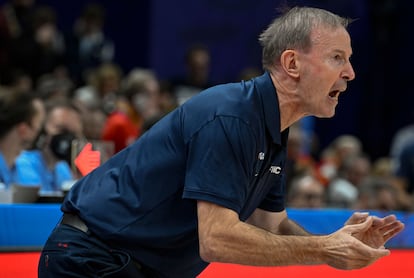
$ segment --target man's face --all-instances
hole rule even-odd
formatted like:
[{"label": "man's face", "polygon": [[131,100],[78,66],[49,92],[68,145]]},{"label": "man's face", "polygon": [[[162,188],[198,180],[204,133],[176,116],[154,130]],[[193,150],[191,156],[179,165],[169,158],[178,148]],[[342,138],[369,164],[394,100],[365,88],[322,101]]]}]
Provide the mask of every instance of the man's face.
[{"label": "man's face", "polygon": [[62,107],[54,108],[50,113],[47,118],[48,118],[45,126],[46,132],[49,136],[52,136],[66,131],[73,133],[77,137],[81,138],[83,135],[83,129],[82,120],[80,114],[75,111],[71,109]]},{"label": "man's face", "polygon": [[29,124],[26,125],[29,127],[25,130],[28,130],[21,135],[22,141],[22,147],[25,149],[29,148],[33,143],[40,131],[43,124],[43,122],[45,118],[45,110],[44,105],[41,101],[37,99],[33,101],[34,108],[35,106],[36,113],[35,115]]},{"label": "man's face", "polygon": [[314,115],[320,117],[332,117],[335,112],[335,108],[338,102],[339,94],[347,89],[347,81],[355,79],[355,74],[349,59],[352,53],[351,42],[348,32],[343,28],[334,29],[318,27],[311,34],[312,48],[307,52],[299,52],[298,61],[301,69],[300,78],[300,97],[303,104],[304,113],[308,115]]}]

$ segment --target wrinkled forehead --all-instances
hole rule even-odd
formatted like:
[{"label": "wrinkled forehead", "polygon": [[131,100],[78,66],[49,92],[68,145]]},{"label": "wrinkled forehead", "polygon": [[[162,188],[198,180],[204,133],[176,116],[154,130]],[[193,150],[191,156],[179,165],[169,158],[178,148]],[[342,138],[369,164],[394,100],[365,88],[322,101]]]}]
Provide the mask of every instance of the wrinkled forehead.
[{"label": "wrinkled forehead", "polygon": [[333,49],[335,50],[339,50],[343,51],[349,55],[352,55],[351,39],[349,34],[347,30],[343,27],[317,26],[311,30],[310,38],[311,44],[311,48],[321,48],[327,50]]},{"label": "wrinkled forehead", "polygon": [[335,27],[331,26],[321,25],[317,25],[312,28],[310,32],[310,36],[311,40],[316,42],[319,41],[323,40],[327,38],[338,37],[342,37],[346,38],[350,41],[350,37],[348,32],[344,27],[340,26]]}]

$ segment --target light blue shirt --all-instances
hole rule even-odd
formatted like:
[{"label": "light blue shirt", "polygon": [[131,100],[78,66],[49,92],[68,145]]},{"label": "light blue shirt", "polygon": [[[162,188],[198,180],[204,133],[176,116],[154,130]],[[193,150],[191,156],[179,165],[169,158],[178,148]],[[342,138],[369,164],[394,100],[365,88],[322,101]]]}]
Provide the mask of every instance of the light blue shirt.
[{"label": "light blue shirt", "polygon": [[17,181],[16,180],[16,170],[14,166],[10,168],[7,164],[6,161],[1,153],[0,154],[0,183],[3,183],[7,189],[13,182]]},{"label": "light blue shirt", "polygon": [[63,183],[74,179],[70,167],[67,162],[63,161],[58,162],[53,169],[49,169],[45,160],[40,150],[28,150],[21,153],[16,160],[16,178],[18,184],[30,186],[41,186],[40,194],[45,193],[58,192],[62,191],[62,185]]}]

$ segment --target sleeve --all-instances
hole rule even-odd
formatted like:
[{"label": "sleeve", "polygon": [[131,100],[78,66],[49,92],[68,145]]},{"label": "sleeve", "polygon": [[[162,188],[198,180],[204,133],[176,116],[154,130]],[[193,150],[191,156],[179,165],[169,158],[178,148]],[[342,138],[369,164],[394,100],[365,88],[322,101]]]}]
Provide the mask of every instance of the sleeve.
[{"label": "sleeve", "polygon": [[280,212],[284,210],[285,208],[286,185],[286,179],[284,174],[283,174],[279,177],[274,177],[275,180],[272,183],[273,185],[270,191],[266,196],[265,198],[259,206],[259,208],[260,208],[267,211],[276,212]]},{"label": "sleeve", "polygon": [[199,130],[191,139],[189,143],[187,167],[183,197],[188,198],[207,201],[229,208],[239,213],[245,202],[247,197],[249,182],[253,174],[253,169],[254,155],[257,145],[253,131],[246,123],[239,119],[234,117],[225,117],[217,117]]}]

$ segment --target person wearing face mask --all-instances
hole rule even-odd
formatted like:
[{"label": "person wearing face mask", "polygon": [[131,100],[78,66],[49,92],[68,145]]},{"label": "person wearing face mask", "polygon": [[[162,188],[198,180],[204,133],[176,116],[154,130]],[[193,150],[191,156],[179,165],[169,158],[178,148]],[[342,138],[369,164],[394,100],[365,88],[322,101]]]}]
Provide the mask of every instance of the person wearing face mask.
[{"label": "person wearing face mask", "polygon": [[118,152],[135,141],[150,125],[160,117],[161,113],[159,97],[160,97],[160,91],[159,82],[152,71],[144,69],[134,69],[129,74],[126,79],[121,93],[121,97],[117,105],[117,109],[108,116],[103,129],[102,140],[114,142],[115,152]]},{"label": "person wearing face mask", "polygon": [[47,104],[47,113],[42,132],[41,132],[36,141],[33,149],[22,152],[16,160],[16,171],[19,184],[24,185],[41,185],[40,195],[44,195],[54,193],[62,193],[62,184],[73,180],[76,178],[70,167],[71,157],[71,148],[72,140],[78,138],[83,138],[83,125],[80,112],[76,106],[65,100],[59,100]]},{"label": "person wearing face mask", "polygon": [[15,91],[4,88],[0,88],[0,183],[2,187],[7,189],[11,184],[17,182],[17,175],[15,161],[22,150],[30,147],[40,130],[45,114],[43,102],[39,99],[35,98],[32,94],[22,91]]}]

